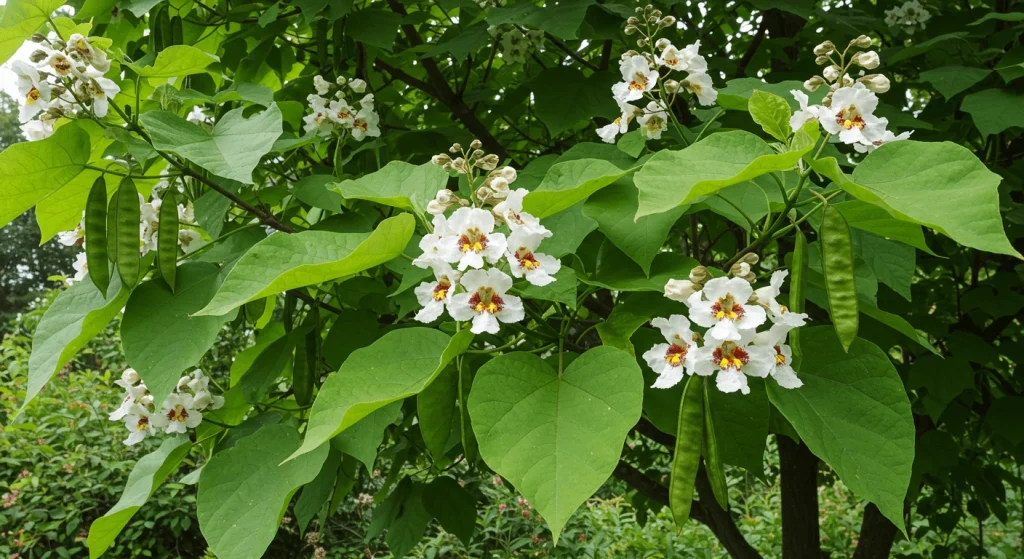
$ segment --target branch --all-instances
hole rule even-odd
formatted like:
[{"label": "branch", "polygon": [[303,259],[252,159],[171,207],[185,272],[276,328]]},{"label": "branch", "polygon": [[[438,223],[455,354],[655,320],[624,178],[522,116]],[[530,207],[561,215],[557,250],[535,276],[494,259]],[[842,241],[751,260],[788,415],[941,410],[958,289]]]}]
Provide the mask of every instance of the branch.
[{"label": "branch", "polygon": [[278,230],[288,233],[296,233],[295,229],[277,220],[273,215],[246,202],[239,197],[222,186],[190,168],[184,165],[178,165],[183,174],[198,180],[227,198],[241,208],[255,215],[265,224]]},{"label": "branch", "polygon": [[897,531],[896,526],[881,514],[876,505],[869,503],[865,509],[858,544],[852,559],[885,559],[890,557],[891,550]]},{"label": "branch", "polygon": [[334,306],[322,301],[320,301],[297,289],[296,289],[286,291],[287,294],[292,295],[310,305],[316,303],[319,307],[339,315],[343,312],[340,308]]},{"label": "branch", "polygon": [[571,49],[563,42],[549,33],[545,33],[546,39],[563,51],[574,60],[594,71],[601,71],[600,67],[586,60],[575,51]]},{"label": "branch", "polygon": [[782,502],[783,554],[784,559],[816,558],[821,556],[817,483],[818,466],[819,460],[804,444],[796,442],[785,436],[780,435],[776,437],[780,461],[781,493]]}]

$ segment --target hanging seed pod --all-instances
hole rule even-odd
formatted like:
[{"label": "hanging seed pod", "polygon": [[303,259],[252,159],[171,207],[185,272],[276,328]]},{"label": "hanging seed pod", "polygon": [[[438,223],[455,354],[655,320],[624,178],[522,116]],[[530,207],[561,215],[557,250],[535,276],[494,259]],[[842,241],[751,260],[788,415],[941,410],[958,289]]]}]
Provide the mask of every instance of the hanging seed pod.
[{"label": "hanging seed pod", "polygon": [[107,207],[106,184],[102,174],[94,182],[87,200],[85,215],[85,246],[89,275],[93,283],[101,293],[106,294],[109,283],[109,268],[107,252],[108,245],[106,236],[107,220]]},{"label": "hanging seed pod", "polygon": [[141,214],[139,196],[135,183],[129,176],[122,180],[116,195],[117,199],[116,236],[117,267],[123,285],[132,289],[138,282],[141,269],[139,223]]},{"label": "hanging seed pod", "polygon": [[173,192],[169,188],[163,199],[159,216],[160,227],[158,231],[157,262],[161,274],[173,293],[175,289],[175,285],[178,251],[179,223],[176,198]]}]

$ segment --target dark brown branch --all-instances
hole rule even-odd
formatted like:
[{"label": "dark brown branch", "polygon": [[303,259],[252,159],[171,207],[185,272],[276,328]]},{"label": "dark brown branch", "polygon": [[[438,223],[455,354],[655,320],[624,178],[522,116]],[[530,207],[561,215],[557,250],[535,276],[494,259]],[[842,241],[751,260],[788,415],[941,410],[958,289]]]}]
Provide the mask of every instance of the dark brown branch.
[{"label": "dark brown branch", "polygon": [[873,503],[869,503],[865,509],[858,544],[852,559],[885,559],[889,557],[894,540],[898,530],[895,525],[885,517]]},{"label": "dark brown branch", "polygon": [[613,47],[613,42],[610,40],[605,40],[602,47],[601,59],[598,68],[601,71],[608,70]]},{"label": "dark brown branch", "polygon": [[339,315],[344,311],[339,308],[314,298],[303,292],[295,289],[286,291],[287,294],[292,295],[310,305],[316,303],[319,307]]},{"label": "dark brown branch", "polygon": [[395,78],[404,82],[408,85],[420,90],[435,98],[438,97],[432,86],[389,64],[380,59],[374,60],[374,66],[390,74]]},{"label": "dark brown branch", "polygon": [[602,70],[599,66],[595,65],[581,56],[570,48],[563,42],[549,33],[545,33],[547,40],[566,53],[569,57],[590,69],[596,71]]},{"label": "dark brown branch", "polygon": [[780,461],[783,533],[783,559],[801,559],[821,557],[817,481],[819,459],[802,443],[798,443],[785,436],[780,435],[776,437]]},{"label": "dark brown branch", "polygon": [[184,174],[201,182],[230,200],[239,207],[255,215],[265,224],[275,229],[288,233],[296,233],[295,229],[279,221],[271,214],[246,202],[236,195],[215,182],[190,168],[185,165],[180,165],[179,168]]}]

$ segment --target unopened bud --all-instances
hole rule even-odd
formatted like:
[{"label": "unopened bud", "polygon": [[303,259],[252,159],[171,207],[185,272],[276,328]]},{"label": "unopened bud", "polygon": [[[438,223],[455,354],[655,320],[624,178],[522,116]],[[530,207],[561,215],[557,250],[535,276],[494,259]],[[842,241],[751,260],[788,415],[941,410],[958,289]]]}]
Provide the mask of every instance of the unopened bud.
[{"label": "unopened bud", "polygon": [[689,277],[690,281],[696,284],[704,284],[709,275],[707,268],[703,266],[698,266],[693,268],[690,272]]},{"label": "unopened bud", "polygon": [[681,302],[686,302],[689,297],[701,287],[688,280],[669,279],[664,288],[664,296],[671,300]]},{"label": "unopened bud", "polygon": [[640,38],[637,42],[638,47],[642,48],[649,44],[649,39],[645,38]]},{"label": "unopened bud", "polygon": [[637,28],[636,27],[631,25],[627,25],[624,30],[624,32],[627,36],[633,34],[637,32]]},{"label": "unopened bud", "polygon": [[48,55],[45,51],[41,50],[36,50],[30,55],[29,60],[34,63],[39,63],[46,59]]},{"label": "unopened bud", "polygon": [[503,198],[506,197],[509,191],[509,184],[507,180],[500,176],[494,178],[490,180],[489,186],[493,191],[495,197]]},{"label": "unopened bud", "polygon": [[650,16],[655,17],[653,18],[659,19],[662,17],[663,13],[659,10],[655,9],[650,14]]},{"label": "unopened bud", "polygon": [[815,55],[821,56],[823,55],[827,56],[836,50],[835,45],[830,41],[826,40],[815,47],[813,51]]},{"label": "unopened bud", "polygon": [[478,148],[474,148],[471,144],[471,148],[474,149],[470,156],[471,159],[480,159],[484,157],[486,155],[484,151]]},{"label": "unopened bud", "polygon": [[662,28],[666,28],[674,26],[676,24],[677,20],[675,17],[670,15],[665,17],[661,19],[660,25]]},{"label": "unopened bud", "polygon": [[878,67],[880,63],[880,56],[874,51],[863,51],[865,52],[860,52],[853,56],[852,61],[856,64],[866,69],[874,69]]},{"label": "unopened bud", "polygon": [[841,70],[838,66],[833,64],[823,70],[823,75],[825,79],[829,82],[834,82],[839,76]]},{"label": "unopened bud", "polygon": [[866,35],[861,35],[850,42],[848,46],[853,46],[861,48],[870,48],[872,45],[872,39]]},{"label": "unopened bud", "polygon": [[57,39],[51,43],[54,49],[57,50],[62,50],[66,49],[66,43],[62,40],[61,39]]},{"label": "unopened bud", "polygon": [[820,76],[813,76],[813,77],[805,81],[803,85],[805,89],[811,92],[816,91],[819,87],[825,83],[823,78]]},{"label": "unopened bud", "polygon": [[475,196],[482,202],[485,202],[493,196],[494,192],[490,188],[486,187],[481,187],[475,192]]},{"label": "unopened bud", "polygon": [[509,166],[504,166],[500,171],[501,176],[509,183],[513,183],[517,178],[517,171],[513,167]]},{"label": "unopened bud", "polygon": [[449,165],[452,160],[448,155],[444,154],[439,154],[432,157],[431,161],[434,165],[441,166]]},{"label": "unopened bud", "polygon": [[741,257],[740,262],[748,263],[751,267],[755,265],[759,262],[759,258],[757,254],[752,252],[748,252]]},{"label": "unopened bud", "polygon": [[498,156],[494,154],[488,154],[483,157],[475,161],[475,166],[483,169],[488,171],[492,170],[496,167],[499,162]]},{"label": "unopened bud", "polygon": [[639,13],[638,14],[643,12],[643,8],[642,7],[639,7],[635,8],[635,13]]},{"label": "unopened bud", "polygon": [[441,203],[436,200],[431,200],[427,205],[426,210],[428,214],[435,215],[443,215],[449,206]]},{"label": "unopened bud", "polygon": [[655,47],[660,50],[665,48],[671,45],[671,41],[666,38],[660,38],[655,42]]},{"label": "unopened bud", "polygon": [[447,189],[440,189],[436,194],[434,200],[441,204],[447,205],[452,203],[454,199],[454,195],[452,191]]},{"label": "unopened bud", "polygon": [[47,40],[46,36],[40,33],[33,33],[31,37],[30,38],[31,41],[35,43],[41,43]]},{"label": "unopened bud", "polygon": [[464,173],[468,171],[465,159],[461,157],[452,160],[451,166],[457,171]]},{"label": "unopened bud", "polygon": [[470,143],[470,148],[476,150],[480,149],[482,147],[482,143],[479,139],[475,139]]},{"label": "unopened bud", "polygon": [[669,79],[671,80],[665,80],[662,85],[665,91],[669,93],[676,93],[679,89],[680,85],[678,81]]},{"label": "unopened bud", "polygon": [[859,78],[857,81],[865,85],[866,88],[877,94],[886,93],[890,88],[890,81],[886,76],[879,74],[872,74]]},{"label": "unopened bud", "polygon": [[852,85],[853,85],[854,81],[852,77],[848,74],[844,74],[842,77],[841,81],[841,85],[844,87],[848,87]]},{"label": "unopened bud", "polygon": [[817,56],[815,59],[815,64],[821,66],[829,63],[831,59],[827,56],[821,55],[822,56]]},{"label": "unopened bud", "polygon": [[458,143],[454,143],[449,150],[450,153],[457,153],[462,151],[462,145]]},{"label": "unopened bud", "polygon": [[627,24],[635,26],[635,25],[639,24],[639,19],[631,16],[627,20]]},{"label": "unopened bud", "polygon": [[751,268],[750,264],[746,262],[741,261],[736,263],[730,268],[729,273],[734,276],[738,277],[747,275],[751,272]]}]

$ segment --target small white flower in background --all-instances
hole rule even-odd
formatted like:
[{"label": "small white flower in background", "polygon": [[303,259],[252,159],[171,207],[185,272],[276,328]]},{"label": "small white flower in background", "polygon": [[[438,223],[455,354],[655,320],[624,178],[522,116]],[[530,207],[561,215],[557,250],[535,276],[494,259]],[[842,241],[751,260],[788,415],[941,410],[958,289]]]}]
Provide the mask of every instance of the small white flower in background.
[{"label": "small white flower in background", "polygon": [[647,59],[642,54],[623,58],[620,64],[620,70],[623,81],[612,86],[612,94],[618,101],[627,102],[641,99],[644,93],[653,89],[657,83],[659,75],[658,71],[651,68]]},{"label": "small white flower in background", "polygon": [[837,135],[842,142],[847,144],[870,143],[882,139],[888,120],[872,115],[878,104],[878,97],[859,82],[850,87],[843,87],[835,91],[829,109],[821,112],[819,119],[822,125],[830,134]]},{"label": "small white flower in background", "polygon": [[368,136],[371,137],[376,137],[380,136],[380,130],[378,126],[379,118],[375,112],[371,109],[362,108],[355,116],[352,126],[352,136],[357,140],[361,140]]},{"label": "small white flower in background", "polygon": [[367,84],[364,80],[356,78],[348,79],[347,85],[353,92],[358,93],[362,93],[366,91]]},{"label": "small white flower in background", "polygon": [[413,262],[415,266],[426,269],[431,267],[436,263],[446,263],[441,254],[441,244],[444,239],[452,235],[452,231],[444,215],[438,214],[433,217],[432,224],[434,231],[423,236],[419,243],[419,247],[422,252]]},{"label": "small white flower in background", "polygon": [[824,109],[821,105],[808,105],[809,99],[805,93],[797,90],[791,90],[790,92],[799,103],[800,109],[792,114],[789,121],[790,127],[794,132],[798,130],[807,122],[813,120],[817,120]]},{"label": "small white flower in background", "polygon": [[651,369],[659,375],[653,387],[658,388],[669,388],[678,383],[683,377],[686,370],[692,370],[697,347],[694,341],[694,335],[690,328],[690,323],[683,315],[673,315],[667,319],[658,317],[652,320],[651,324],[660,330],[667,343],[657,344],[643,354],[643,358]]},{"label": "small white flower in background", "polygon": [[924,30],[926,27],[926,22],[930,20],[931,16],[929,11],[922,6],[917,0],[911,0],[899,6],[886,11],[885,24],[891,27],[896,27],[902,29],[908,34],[912,34],[918,29]]},{"label": "small white flower in background", "polygon": [[495,221],[491,212],[477,208],[458,208],[447,222],[453,234],[445,237],[439,245],[440,254],[445,261],[458,264],[458,270],[463,271],[469,268],[483,268],[485,260],[493,265],[498,262],[506,250],[507,242],[504,234],[494,233]]},{"label": "small white flower in background", "polygon": [[665,41],[663,49],[661,54],[657,56],[656,60],[657,64],[664,66],[676,71],[686,71],[689,67],[689,60],[685,57],[683,52],[680,51],[667,40],[663,39],[658,42]]},{"label": "small white flower in background", "polygon": [[522,321],[525,316],[525,311],[521,299],[506,293],[513,283],[513,279],[497,268],[491,268],[487,270],[472,270],[464,274],[460,282],[466,292],[452,296],[448,309],[454,319],[460,321],[472,320],[471,332],[478,334],[484,332],[496,334],[500,331],[499,322],[510,323]]},{"label": "small white flower in background", "polygon": [[740,339],[719,341],[709,338],[706,345],[697,350],[694,360],[693,373],[706,377],[717,372],[716,385],[724,394],[739,391],[744,394],[749,394],[750,390],[746,376],[751,376],[763,378],[768,376],[775,364],[775,351],[768,347],[749,345],[754,336],[753,330],[746,330]]},{"label": "small white flower in background", "polygon": [[52,121],[32,120],[21,126],[22,133],[28,141],[37,141],[47,138],[52,135],[54,130]]},{"label": "small white flower in background", "polygon": [[78,254],[73,264],[75,271],[73,279],[75,281],[81,281],[87,276],[88,270],[87,257],[85,252]]},{"label": "small white flower in background", "polygon": [[328,136],[332,133],[333,127],[328,116],[329,109],[326,105],[326,100],[321,97],[314,95],[310,95],[307,99],[309,102],[311,112],[302,119],[305,123],[304,130],[307,134],[314,134],[322,136]]},{"label": "small white flower in background", "polygon": [[84,227],[84,211],[83,213],[82,221],[72,230],[58,233],[58,241],[65,246],[83,246],[85,234]]},{"label": "small white flower in background", "polygon": [[359,102],[360,107],[364,109],[371,110],[374,108],[375,98],[373,94],[366,94]]},{"label": "small white flower in background", "polygon": [[598,128],[597,132],[603,141],[607,143],[614,143],[616,137],[620,134],[624,134],[628,129],[629,122],[638,114],[642,112],[639,108],[624,101],[616,99],[620,112],[620,116],[611,123],[605,126]]},{"label": "small white flower in background", "polygon": [[435,282],[424,282],[415,288],[414,292],[419,303],[423,308],[414,316],[417,321],[428,323],[432,322],[442,315],[449,302],[456,286],[462,274],[446,263],[436,263],[433,267]]},{"label": "small white flower in background", "polygon": [[771,348],[775,352],[774,357],[775,361],[773,366],[770,370],[770,374],[782,388],[793,389],[798,388],[803,385],[802,381],[798,378],[795,371],[792,367],[792,350],[785,342],[792,327],[782,324],[775,324],[767,331],[758,333],[754,339],[754,345]]},{"label": "small white flower in background", "polygon": [[316,75],[313,80],[314,88],[318,95],[322,96],[327,95],[330,91],[332,84],[326,80],[320,75]]},{"label": "small white flower in background", "polygon": [[186,118],[187,121],[196,124],[202,124],[206,122],[208,118],[204,111],[202,106],[198,105],[194,105]]},{"label": "small white flower in background", "polygon": [[553,257],[536,251],[543,240],[547,236],[524,228],[519,228],[509,236],[506,257],[511,267],[511,274],[517,278],[524,278],[532,284],[539,286],[545,286],[555,281],[554,275],[561,269],[561,263]]},{"label": "small white flower in background", "polygon": [[883,134],[881,138],[870,143],[860,143],[854,144],[854,148],[857,152],[864,153],[869,153],[878,147],[887,143],[909,139],[913,131],[908,131],[897,135],[887,129]]},{"label": "small white flower in background", "polygon": [[144,405],[144,399],[148,393],[146,386],[144,384],[125,386],[125,395],[119,407],[108,415],[109,420],[117,421],[120,420],[130,413],[134,406],[139,405]]},{"label": "small white flower in background", "polygon": [[195,223],[194,207],[191,201],[188,201],[186,205],[178,204],[177,208],[179,221],[185,223]]},{"label": "small white flower in background", "polygon": [[707,282],[701,292],[703,299],[697,293],[690,298],[690,319],[697,325],[708,328],[708,335],[717,340],[729,340],[736,341],[742,338],[741,330],[752,330],[765,322],[767,317],[764,308],[747,303],[754,291],[749,282],[739,278],[715,278]]},{"label": "small white flower in background", "polygon": [[329,104],[329,110],[327,113],[328,118],[335,123],[346,126],[352,126],[355,120],[355,110],[343,99],[339,100],[332,100]]},{"label": "small white flower in background", "polygon": [[129,432],[128,437],[123,441],[126,445],[131,446],[143,441],[147,436],[151,436],[155,434],[154,418],[148,409],[141,405],[137,404],[133,404],[124,418],[125,425]]},{"label": "small white flower in background", "polygon": [[139,382],[140,377],[135,369],[131,368],[126,368],[123,372],[121,378],[113,383],[126,389],[129,389]]},{"label": "small white flower in background", "polygon": [[660,139],[662,132],[667,129],[667,113],[656,101],[649,102],[642,115],[637,118],[639,124],[645,131],[647,138],[652,139]]},{"label": "small white flower in background", "polygon": [[185,255],[187,255],[208,244],[206,240],[202,238],[199,232],[191,229],[183,229],[185,228],[179,230],[178,237],[178,241]]},{"label": "small white flower in background", "polygon": [[93,111],[97,117],[102,118],[108,113],[109,99],[114,97],[120,90],[119,86],[111,80],[102,76],[102,73],[90,71],[85,74],[84,82],[86,86],[85,88],[91,97],[93,102]]},{"label": "small white flower in background", "polygon": [[200,411],[195,409],[193,396],[188,394],[175,393],[168,396],[159,412],[154,414],[150,419],[150,424],[157,429],[163,429],[169,434],[175,433],[184,434],[188,429],[197,427],[202,422],[202,415]]},{"label": "small white flower in background", "polygon": [[708,74],[701,72],[689,74],[684,82],[680,82],[682,87],[696,96],[700,104],[705,106],[712,105],[716,102],[718,93],[713,87],[713,83],[711,78]]}]

